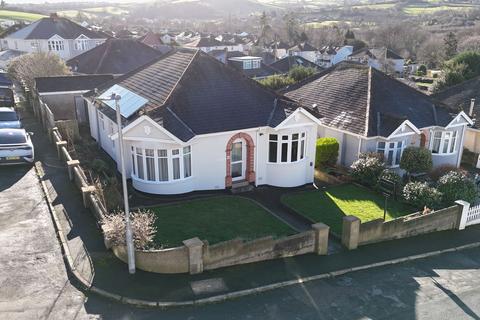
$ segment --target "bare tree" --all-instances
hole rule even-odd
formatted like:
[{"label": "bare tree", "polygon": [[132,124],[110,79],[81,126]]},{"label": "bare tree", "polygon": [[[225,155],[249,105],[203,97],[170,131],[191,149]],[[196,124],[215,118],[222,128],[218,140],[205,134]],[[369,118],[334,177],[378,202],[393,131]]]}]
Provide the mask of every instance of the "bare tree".
[{"label": "bare tree", "polygon": [[461,39],[458,45],[458,50],[459,52],[470,51],[480,51],[480,35],[473,35],[475,36],[471,36]]},{"label": "bare tree", "polygon": [[16,79],[20,81],[24,81],[28,88],[33,89],[34,85],[34,79],[38,77],[66,75],[71,73],[65,63],[58,55],[51,53],[29,53],[16,58],[8,65],[8,72]]},{"label": "bare tree", "polygon": [[444,47],[443,40],[438,37],[432,37],[424,42],[419,48],[417,52],[417,60],[425,64],[430,68],[439,67],[445,59],[443,47]]}]

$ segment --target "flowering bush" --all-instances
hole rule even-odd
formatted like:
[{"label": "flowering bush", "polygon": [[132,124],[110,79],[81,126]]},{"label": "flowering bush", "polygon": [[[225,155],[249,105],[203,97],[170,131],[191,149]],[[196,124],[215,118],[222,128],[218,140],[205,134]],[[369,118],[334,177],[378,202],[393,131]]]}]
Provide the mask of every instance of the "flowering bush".
[{"label": "flowering bush", "polygon": [[375,186],[380,176],[384,170],[384,165],[382,161],[377,154],[371,153],[361,154],[358,159],[351,166],[352,171],[351,173],[353,178],[362,184],[369,186]]},{"label": "flowering bush", "polygon": [[451,205],[457,200],[463,200],[468,202],[472,202],[476,199],[477,193],[476,188],[474,182],[470,179],[464,174],[460,172],[455,171],[451,171],[439,178],[438,184],[438,190],[443,193],[443,203],[446,205]]},{"label": "flowering bush", "polygon": [[[156,217],[154,213],[148,210],[139,210],[131,214],[130,219],[131,227],[133,235],[135,248],[140,250],[149,248],[148,247],[152,244],[157,230],[156,230],[155,225]],[[126,229],[125,216],[123,212],[116,212],[116,213],[108,215],[102,220],[102,226],[106,240],[110,242],[114,246],[126,246]]]},{"label": "flowering bush", "polygon": [[425,148],[422,148],[410,146],[403,151],[400,163],[400,168],[406,170],[409,174],[416,173],[420,173],[427,172],[431,170],[433,165],[431,151]]},{"label": "flowering bush", "polygon": [[429,208],[438,208],[441,206],[442,198],[442,194],[436,188],[430,187],[427,183],[423,182],[411,182],[407,183],[403,189],[403,196],[406,201],[418,209],[423,209],[425,206]]}]

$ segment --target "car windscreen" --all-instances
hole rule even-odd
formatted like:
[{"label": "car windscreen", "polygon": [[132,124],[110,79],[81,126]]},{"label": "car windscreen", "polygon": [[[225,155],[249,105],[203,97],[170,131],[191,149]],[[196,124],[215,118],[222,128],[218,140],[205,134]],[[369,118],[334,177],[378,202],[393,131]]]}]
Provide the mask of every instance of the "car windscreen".
[{"label": "car windscreen", "polygon": [[0,112],[0,121],[17,121],[18,119],[18,117],[16,113],[12,111],[10,112]]},{"label": "car windscreen", "polygon": [[5,144],[19,144],[26,143],[26,138],[24,133],[20,131],[6,131],[4,132],[0,131],[0,145]]}]

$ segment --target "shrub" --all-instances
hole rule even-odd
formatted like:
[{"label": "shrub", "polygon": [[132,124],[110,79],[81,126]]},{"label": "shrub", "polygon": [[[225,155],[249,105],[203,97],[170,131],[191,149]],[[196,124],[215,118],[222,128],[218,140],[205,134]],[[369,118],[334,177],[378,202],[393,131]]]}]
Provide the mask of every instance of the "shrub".
[{"label": "shrub", "polygon": [[289,77],[293,79],[297,82],[309,77],[315,74],[316,70],[313,68],[309,68],[302,66],[294,66],[289,72]]},{"label": "shrub", "polygon": [[438,167],[435,168],[429,172],[429,176],[433,181],[437,181],[443,176],[447,173],[453,171],[461,173],[465,172],[463,170],[452,165],[445,164],[447,165],[442,165]]},{"label": "shrub", "polygon": [[421,76],[425,76],[427,73],[427,67],[424,65],[420,65],[417,70],[417,75]]},{"label": "shrub", "polygon": [[339,149],[339,145],[338,141],[334,138],[329,138],[321,138],[317,139],[316,146],[316,159],[315,163],[317,167],[327,165],[334,165],[337,161]]},{"label": "shrub", "polygon": [[434,188],[429,186],[426,182],[408,182],[403,189],[403,196],[406,201],[413,206],[418,209],[423,209],[425,206],[429,208],[435,209],[441,207],[442,196],[441,192]]},{"label": "shrub", "polygon": [[431,170],[433,165],[431,151],[425,148],[421,148],[411,146],[406,148],[403,152],[400,163],[400,168],[408,172],[409,174],[414,173],[418,173],[427,172]]},{"label": "shrub", "polygon": [[285,87],[294,83],[296,81],[292,78],[279,75],[273,75],[258,81],[260,82],[259,83],[266,87],[271,89],[273,90],[277,90]]},{"label": "shrub", "polygon": [[397,192],[401,192],[402,182],[402,178],[399,174],[394,171],[390,169],[385,169],[381,174],[379,178],[379,183],[381,179],[385,179],[394,183],[396,188],[397,194],[399,193]]},{"label": "shrub", "polygon": [[380,176],[384,169],[384,165],[383,162],[377,154],[373,153],[360,154],[358,161],[357,159],[351,166],[352,170],[352,177],[360,183],[369,186],[375,186]]},{"label": "shrub", "polygon": [[[148,210],[138,210],[140,211],[132,212],[130,220],[134,241],[134,245],[137,250],[148,249],[153,242],[156,232],[155,222],[156,218],[155,214]],[[106,240],[110,242],[114,246],[126,246],[126,241],[125,237],[126,231],[126,224],[123,212],[116,212],[116,213],[108,215],[102,220],[102,227]]]},{"label": "shrub", "polygon": [[105,173],[109,171],[109,167],[107,163],[104,161],[100,159],[94,159],[91,163],[91,167],[93,171],[94,171],[98,174]]},{"label": "shrub", "polygon": [[450,171],[441,177],[438,182],[438,190],[443,193],[443,201],[444,205],[451,205],[457,200],[462,200],[472,203],[476,198],[477,194],[476,187],[473,181],[464,174],[460,172]]}]

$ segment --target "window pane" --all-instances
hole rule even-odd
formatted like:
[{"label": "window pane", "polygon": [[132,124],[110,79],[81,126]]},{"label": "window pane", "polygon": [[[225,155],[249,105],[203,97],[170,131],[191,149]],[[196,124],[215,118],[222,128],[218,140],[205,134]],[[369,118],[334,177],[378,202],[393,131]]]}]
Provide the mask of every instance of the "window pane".
[{"label": "window pane", "polygon": [[305,133],[302,133],[301,136],[303,139],[305,137]]},{"label": "window pane", "polygon": [[242,161],[242,142],[235,142],[237,143],[233,143],[232,148],[231,161],[234,162]]},{"label": "window pane", "polygon": [[389,150],[388,152],[387,165],[391,166],[393,163],[393,156],[394,150]]},{"label": "window pane", "polygon": [[136,171],[135,158],[135,153],[134,149],[135,150],[133,146],[131,148],[132,165],[132,170],[134,175],[136,175]]},{"label": "window pane", "polygon": [[270,142],[269,145],[269,162],[277,163],[277,142]]},{"label": "window pane", "polygon": [[184,177],[186,178],[191,176],[191,154],[189,153],[187,154],[185,154],[183,160],[184,158]]},{"label": "window pane", "polygon": [[155,165],[154,158],[152,157],[147,157],[146,160],[147,178],[147,180],[151,181],[155,181]]},{"label": "window pane", "polygon": [[172,159],[173,165],[173,179],[175,180],[180,179],[180,159],[178,158],[174,158]]},{"label": "window pane", "polygon": [[158,156],[161,157],[167,157],[167,150],[158,150]]},{"label": "window pane", "polygon": [[148,157],[154,157],[154,150],[152,149],[145,149],[145,155]]},{"label": "window pane", "polygon": [[232,178],[242,177],[242,168],[243,166],[241,162],[233,164],[232,165]]},{"label": "window pane", "polygon": [[453,134],[452,141],[450,149],[450,153],[453,153],[455,151],[455,147],[457,135],[457,131],[454,131]]},{"label": "window pane", "polygon": [[401,159],[402,149],[402,142],[399,142],[396,152],[395,163],[393,164],[398,165],[399,165]]},{"label": "window pane", "polygon": [[292,140],[298,140],[299,136],[299,134],[293,134],[292,136]]},{"label": "window pane", "polygon": [[298,160],[298,141],[294,141],[292,142],[291,157],[291,162],[294,162]]},{"label": "window pane", "polygon": [[446,132],[445,135],[445,137],[443,143],[442,153],[448,153],[451,134],[450,132]]},{"label": "window pane", "polygon": [[158,159],[159,173],[159,180],[162,181],[168,181],[168,158],[164,157],[165,158],[160,158]]},{"label": "window pane", "polygon": [[288,143],[282,143],[281,158],[281,162],[287,162],[288,160]]},{"label": "window pane", "polygon": [[140,179],[144,179],[144,173],[143,160],[143,156],[137,154],[137,159],[138,177]]},{"label": "window pane", "polygon": [[188,146],[183,148],[183,152],[184,154],[189,153],[191,152],[191,148],[192,147]]},{"label": "window pane", "polygon": [[273,141],[277,141],[278,139],[278,135],[270,134],[269,137],[270,140]]},{"label": "window pane", "polygon": [[285,136],[282,136],[282,140],[288,140],[289,137],[287,135],[283,135]]},{"label": "window pane", "polygon": [[377,149],[382,150],[386,149],[385,148],[385,142],[378,142],[378,146]]},{"label": "window pane", "polygon": [[301,144],[300,159],[303,159],[305,154],[305,141],[303,140],[302,139]]},{"label": "window pane", "polygon": [[435,132],[433,139],[432,152],[433,153],[439,153],[440,149],[441,138],[442,134],[441,132]]},{"label": "window pane", "polygon": [[172,155],[179,155],[179,149],[173,149],[172,151]]}]

